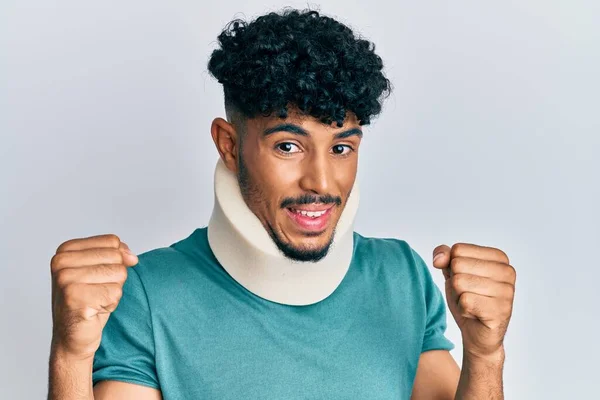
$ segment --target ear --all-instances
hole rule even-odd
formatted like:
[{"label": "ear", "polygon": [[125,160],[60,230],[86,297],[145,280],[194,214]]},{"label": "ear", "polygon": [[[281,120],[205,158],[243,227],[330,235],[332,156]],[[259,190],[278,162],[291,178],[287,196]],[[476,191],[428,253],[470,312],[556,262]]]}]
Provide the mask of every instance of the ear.
[{"label": "ear", "polygon": [[236,130],[232,124],[222,118],[218,117],[213,120],[211,126],[211,135],[222,160],[223,160],[228,169],[237,174],[237,165],[238,147],[239,143]]}]

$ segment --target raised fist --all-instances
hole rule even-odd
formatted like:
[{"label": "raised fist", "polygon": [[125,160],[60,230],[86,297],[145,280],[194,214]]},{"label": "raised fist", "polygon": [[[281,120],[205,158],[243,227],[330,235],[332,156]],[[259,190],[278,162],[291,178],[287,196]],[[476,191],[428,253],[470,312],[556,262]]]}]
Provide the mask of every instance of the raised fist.
[{"label": "raised fist", "polygon": [[60,245],[51,261],[53,330],[52,351],[58,351],[71,357],[82,359],[93,357],[100,344],[103,329],[110,315],[116,308],[121,298],[123,285],[127,278],[127,267],[137,265],[138,259],[121,240],[118,236],[110,234],[70,240]]}]

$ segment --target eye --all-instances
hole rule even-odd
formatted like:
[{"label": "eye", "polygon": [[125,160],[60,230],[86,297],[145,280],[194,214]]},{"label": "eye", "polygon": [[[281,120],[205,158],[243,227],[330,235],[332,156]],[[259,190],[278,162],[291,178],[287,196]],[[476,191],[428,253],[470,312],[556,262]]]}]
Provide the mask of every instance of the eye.
[{"label": "eye", "polygon": [[[284,142],[279,144],[276,147],[279,151],[285,154],[292,154],[300,151],[297,145],[293,143],[289,142]],[[294,148],[298,149],[298,151],[293,151]]]},{"label": "eye", "polygon": [[[332,147],[332,149],[333,153],[337,155],[349,155],[353,150],[354,149],[350,146],[346,145],[336,145]],[[344,149],[348,150],[346,151],[348,152],[344,153]]]}]

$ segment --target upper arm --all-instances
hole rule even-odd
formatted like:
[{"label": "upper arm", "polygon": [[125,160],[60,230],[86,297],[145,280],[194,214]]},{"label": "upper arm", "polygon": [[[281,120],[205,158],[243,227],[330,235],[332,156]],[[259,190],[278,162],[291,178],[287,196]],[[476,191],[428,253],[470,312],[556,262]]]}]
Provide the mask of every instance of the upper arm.
[{"label": "upper arm", "polygon": [[122,297],[117,307],[111,314],[103,330],[100,345],[94,356],[92,378],[94,384],[105,381],[129,382],[156,389],[160,389],[155,362],[155,347],[150,309],[148,301],[144,287],[135,267],[128,268],[128,277],[124,284]]},{"label": "upper arm", "polygon": [[457,389],[460,376],[460,368],[448,350],[432,350],[421,353],[418,364],[417,371],[412,391],[411,400],[454,400]]},{"label": "upper arm", "polygon": [[151,387],[118,381],[113,381],[107,380],[98,382],[94,387],[94,400],[126,400],[130,399],[151,400],[162,400],[162,396],[160,391]]}]

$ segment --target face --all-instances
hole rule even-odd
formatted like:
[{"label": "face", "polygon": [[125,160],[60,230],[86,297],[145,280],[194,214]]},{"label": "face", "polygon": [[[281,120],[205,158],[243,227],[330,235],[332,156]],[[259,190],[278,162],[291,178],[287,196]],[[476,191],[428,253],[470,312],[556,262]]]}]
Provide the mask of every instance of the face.
[{"label": "face", "polygon": [[[292,107],[286,119],[275,117],[259,117],[247,121],[246,131],[237,138],[237,143],[219,147],[218,137],[215,141],[225,162],[237,175],[243,197],[248,206],[259,219],[279,249],[289,258],[301,261],[318,261],[326,255],[332,242],[337,224],[355,182],[358,160],[358,150],[362,135],[361,127],[353,114],[349,112],[341,129],[334,123],[327,125],[312,117],[300,116]],[[229,155],[224,154],[223,148],[230,151]],[[216,130],[213,121],[213,139]]]}]

